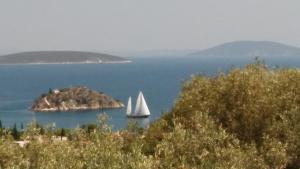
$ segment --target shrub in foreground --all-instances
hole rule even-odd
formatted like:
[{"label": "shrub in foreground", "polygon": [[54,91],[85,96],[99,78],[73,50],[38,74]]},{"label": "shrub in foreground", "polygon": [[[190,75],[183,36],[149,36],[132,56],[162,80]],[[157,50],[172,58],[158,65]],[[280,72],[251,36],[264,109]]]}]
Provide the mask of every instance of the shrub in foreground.
[{"label": "shrub in foreground", "polygon": [[205,113],[218,125],[222,127],[225,131],[234,135],[244,145],[254,144],[259,154],[263,156],[267,164],[272,168],[283,168],[287,162],[289,167],[300,168],[300,137],[299,133],[300,129],[300,71],[296,69],[278,69],[270,70],[263,63],[259,63],[247,65],[244,69],[234,68],[227,74],[221,73],[214,77],[196,76],[190,81],[184,84],[180,97],[172,112],[172,117],[187,129],[197,130],[197,125],[199,125],[199,121],[197,117],[199,113]]}]

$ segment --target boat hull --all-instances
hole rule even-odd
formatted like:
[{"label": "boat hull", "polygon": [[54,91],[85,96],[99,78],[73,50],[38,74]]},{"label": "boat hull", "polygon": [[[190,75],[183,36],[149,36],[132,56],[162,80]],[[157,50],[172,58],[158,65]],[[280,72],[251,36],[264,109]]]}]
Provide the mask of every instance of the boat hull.
[{"label": "boat hull", "polygon": [[127,115],[128,118],[146,118],[150,116],[151,115],[145,115],[137,116],[131,115]]}]

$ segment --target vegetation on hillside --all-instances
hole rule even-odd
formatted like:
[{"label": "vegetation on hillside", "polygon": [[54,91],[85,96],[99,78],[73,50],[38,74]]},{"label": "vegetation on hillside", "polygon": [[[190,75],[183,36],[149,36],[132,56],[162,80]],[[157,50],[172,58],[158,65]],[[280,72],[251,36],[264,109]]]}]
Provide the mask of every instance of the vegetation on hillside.
[{"label": "vegetation on hillside", "polygon": [[201,75],[195,76],[189,81],[185,83],[178,100],[173,109],[151,124],[149,128],[142,130],[137,128],[132,124],[125,130],[117,132],[112,132],[106,122],[108,117],[104,115],[99,116],[99,124],[73,129],[64,133],[69,139],[65,141],[56,140],[54,129],[50,127],[44,127],[41,134],[41,127],[33,123],[26,128],[19,139],[30,141],[23,148],[15,144],[9,132],[2,132],[2,140],[0,144],[0,168],[110,168],[217,168],[222,169],[226,168],[249,169],[277,169],[286,168],[295,169],[300,167],[300,69],[269,69],[262,63],[249,64],[244,69],[234,68],[227,73],[220,73],[213,77],[209,77]]},{"label": "vegetation on hillside", "polygon": [[119,108],[124,107],[122,102],[111,97],[101,92],[95,91],[88,88],[84,86],[80,86],[78,87],[74,87],[66,88],[58,90],[59,89],[49,89],[49,92],[42,94],[38,99],[37,98],[30,109],[36,112],[53,111],[65,111],[88,110],[92,110],[108,108]]}]

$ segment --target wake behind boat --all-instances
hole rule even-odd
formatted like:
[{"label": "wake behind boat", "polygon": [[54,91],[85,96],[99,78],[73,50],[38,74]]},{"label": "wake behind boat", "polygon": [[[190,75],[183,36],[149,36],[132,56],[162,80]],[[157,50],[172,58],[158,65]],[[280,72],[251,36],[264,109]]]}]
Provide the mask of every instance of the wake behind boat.
[{"label": "wake behind boat", "polygon": [[142,92],[139,92],[139,94],[137,98],[135,110],[136,111],[132,112],[132,106],[131,97],[129,97],[128,101],[127,110],[126,115],[127,113],[127,117],[138,118],[145,118],[150,116],[150,112],[144,97]]}]

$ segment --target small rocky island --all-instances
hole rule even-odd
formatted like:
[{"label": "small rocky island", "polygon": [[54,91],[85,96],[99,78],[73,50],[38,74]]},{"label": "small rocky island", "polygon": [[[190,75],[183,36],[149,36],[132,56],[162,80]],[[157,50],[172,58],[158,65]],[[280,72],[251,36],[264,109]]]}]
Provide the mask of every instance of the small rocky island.
[{"label": "small rocky island", "polygon": [[111,96],[108,96],[101,92],[95,91],[83,86],[79,87],[75,87],[60,89],[49,89],[49,92],[41,95],[38,99],[35,100],[31,108],[32,111],[37,112],[53,112],[72,111],[93,110],[111,108],[121,108],[125,106],[121,101],[113,99]]}]

